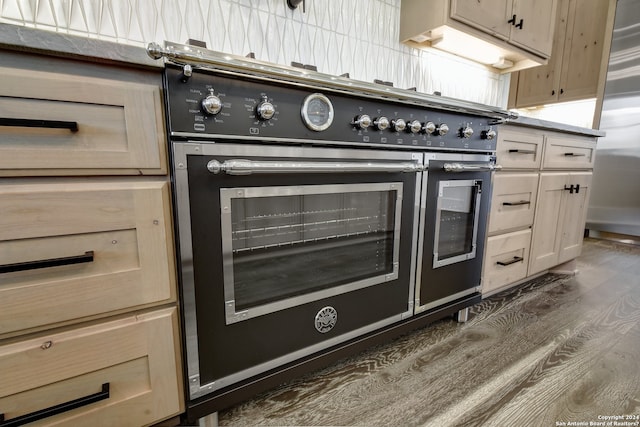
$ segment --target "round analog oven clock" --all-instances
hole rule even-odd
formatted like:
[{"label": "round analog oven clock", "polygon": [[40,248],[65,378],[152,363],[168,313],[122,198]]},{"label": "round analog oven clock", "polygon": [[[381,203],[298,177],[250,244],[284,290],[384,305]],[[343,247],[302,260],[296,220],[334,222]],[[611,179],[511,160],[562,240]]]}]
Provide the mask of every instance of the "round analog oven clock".
[{"label": "round analog oven clock", "polygon": [[302,106],[301,113],[304,124],[310,129],[314,131],[322,131],[327,129],[332,123],[334,115],[334,111],[333,106],[328,97],[320,93],[313,93],[305,98]]}]

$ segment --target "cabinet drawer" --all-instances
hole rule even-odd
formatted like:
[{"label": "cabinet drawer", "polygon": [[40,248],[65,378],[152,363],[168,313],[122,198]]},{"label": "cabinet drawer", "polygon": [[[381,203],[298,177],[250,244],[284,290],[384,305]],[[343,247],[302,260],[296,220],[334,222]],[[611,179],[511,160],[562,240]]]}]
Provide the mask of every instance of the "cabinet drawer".
[{"label": "cabinet drawer", "polygon": [[538,173],[517,174],[497,173],[494,177],[493,187],[492,204],[490,215],[489,228],[488,232],[493,233],[520,227],[531,226],[533,223],[538,183]]},{"label": "cabinet drawer", "polygon": [[575,138],[565,138],[552,136],[548,136],[546,141],[543,165],[543,169],[590,169],[594,167],[596,144],[594,140],[586,138],[585,139]]},{"label": "cabinet drawer", "polygon": [[531,238],[531,230],[529,229],[491,237],[487,239],[484,270],[484,276],[482,284],[482,292],[485,293],[495,290],[522,279],[526,277],[527,273],[528,262]]},{"label": "cabinet drawer", "polygon": [[50,73],[21,69],[0,68],[2,83],[0,87],[0,102],[2,106],[0,113],[0,172],[3,176],[20,175],[69,175],[166,173],[166,161],[164,153],[165,140],[159,87],[149,84]]},{"label": "cabinet drawer", "polygon": [[46,418],[29,425],[84,426],[139,426],[151,424],[179,413],[183,410],[178,353],[177,313],[174,307],[145,314],[22,341],[0,347],[0,370],[4,379],[0,382],[0,412],[7,421],[100,392],[108,388],[108,392],[96,397],[95,401]]},{"label": "cabinet drawer", "polygon": [[508,128],[498,130],[497,153],[497,163],[506,169],[539,169],[541,164],[542,156],[542,150],[544,139],[543,135],[531,131],[527,132],[519,131]]},{"label": "cabinet drawer", "polygon": [[168,183],[160,181],[138,181],[116,180],[90,182],[73,180],[60,180],[36,183],[13,180],[0,188],[0,283],[0,337],[7,333],[144,305],[175,300],[175,286],[173,252],[169,204]]}]

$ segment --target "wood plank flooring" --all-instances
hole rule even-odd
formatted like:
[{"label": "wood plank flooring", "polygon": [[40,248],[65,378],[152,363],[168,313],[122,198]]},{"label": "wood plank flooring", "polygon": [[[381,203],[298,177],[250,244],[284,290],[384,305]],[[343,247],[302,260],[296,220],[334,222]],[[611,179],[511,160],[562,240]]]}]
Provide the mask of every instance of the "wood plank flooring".
[{"label": "wood plank flooring", "polygon": [[[292,382],[219,413],[220,426],[295,425],[372,426],[552,426],[603,421],[598,416],[640,416],[640,247],[586,238],[582,256],[578,260],[579,275],[573,276],[546,275],[513,289],[495,295],[472,307],[468,323],[462,324],[446,319]],[[636,426],[640,425],[637,419],[617,420]]]}]

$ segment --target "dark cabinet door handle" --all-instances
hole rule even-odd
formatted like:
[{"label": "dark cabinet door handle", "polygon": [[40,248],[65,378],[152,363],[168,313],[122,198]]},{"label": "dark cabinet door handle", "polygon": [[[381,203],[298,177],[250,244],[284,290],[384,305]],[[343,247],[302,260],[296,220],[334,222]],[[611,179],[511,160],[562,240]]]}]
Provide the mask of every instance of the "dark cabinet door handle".
[{"label": "dark cabinet door handle", "polygon": [[0,265],[0,274],[21,271],[53,267],[83,263],[93,262],[94,258],[94,251],[88,251],[81,255],[49,259],[44,260],[32,261],[10,264]]},{"label": "dark cabinet door handle", "polygon": [[100,392],[83,397],[64,403],[57,405],[8,420],[5,421],[4,414],[0,414],[0,427],[16,427],[59,414],[106,399],[110,397],[110,383],[106,383],[102,385]]},{"label": "dark cabinet door handle", "polygon": [[573,184],[571,185],[569,186],[571,187],[564,186],[564,190],[566,190],[570,192],[570,194],[573,194],[574,190],[574,188],[575,188]]},{"label": "dark cabinet door handle", "polygon": [[514,24],[516,28],[523,29],[523,19],[520,19],[519,23],[518,24]]},{"label": "dark cabinet door handle", "polygon": [[0,126],[27,127],[62,129],[67,129],[73,132],[78,132],[78,123],[73,121],[59,121],[45,120],[31,119],[9,118],[0,118]]},{"label": "dark cabinet door handle", "polygon": [[511,19],[507,21],[509,24],[516,25],[516,15],[514,14]]},{"label": "dark cabinet door handle", "polygon": [[565,155],[563,156],[572,157],[583,157],[587,155],[583,153],[578,153],[568,152],[563,154]]},{"label": "dark cabinet door handle", "polygon": [[575,193],[578,194],[580,190],[580,185],[578,184],[576,184],[575,189]]},{"label": "dark cabinet door handle", "polygon": [[520,262],[524,260],[524,258],[518,256],[514,256],[513,259],[506,261],[498,261],[496,264],[503,266],[507,266],[515,263]]},{"label": "dark cabinet door handle", "polygon": [[502,205],[507,206],[515,206],[529,204],[532,202],[523,200],[522,201],[512,202],[503,202]]},{"label": "dark cabinet door handle", "polygon": [[508,151],[509,153],[528,154],[536,154],[536,150],[532,150],[516,149],[509,149]]}]

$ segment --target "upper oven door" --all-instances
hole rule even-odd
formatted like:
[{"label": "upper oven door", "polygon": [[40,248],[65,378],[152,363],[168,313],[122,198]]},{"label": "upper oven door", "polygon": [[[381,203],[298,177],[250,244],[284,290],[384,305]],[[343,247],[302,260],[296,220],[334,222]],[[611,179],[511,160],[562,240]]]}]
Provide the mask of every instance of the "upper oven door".
[{"label": "upper oven door", "polygon": [[174,143],[174,168],[182,286],[189,375],[190,396],[194,398],[402,319],[413,314],[414,286],[420,182],[422,173],[422,155],[402,152],[216,143]]}]

